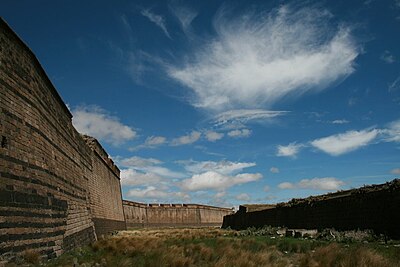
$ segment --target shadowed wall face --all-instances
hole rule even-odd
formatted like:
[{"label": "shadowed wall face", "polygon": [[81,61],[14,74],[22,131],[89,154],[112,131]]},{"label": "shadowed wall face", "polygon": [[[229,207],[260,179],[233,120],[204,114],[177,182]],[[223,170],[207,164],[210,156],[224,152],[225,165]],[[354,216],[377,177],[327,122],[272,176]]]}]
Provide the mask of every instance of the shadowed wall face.
[{"label": "shadowed wall face", "polygon": [[92,175],[89,181],[89,190],[88,194],[90,202],[90,206],[96,233],[99,236],[115,230],[125,230],[126,226],[125,221],[122,204],[122,198],[120,182],[120,172],[118,168],[109,157],[97,140],[89,136],[84,135],[83,138],[88,145],[92,150],[91,156],[92,160]]},{"label": "shadowed wall face", "polygon": [[210,206],[191,204],[146,204],[128,201],[123,201],[123,204],[127,227],[140,227],[173,226],[221,226],[224,215],[232,214],[232,209],[214,207]]},{"label": "shadowed wall face", "polygon": [[[95,230],[90,207],[93,206],[94,217],[110,219],[120,222],[124,220],[123,214],[119,180],[86,143],[72,125],[70,113],[51,83],[34,55],[9,27],[0,18],[0,168],[0,255],[7,260],[27,249],[33,249],[50,258],[57,256],[63,252],[96,240]],[[109,202],[106,208],[101,208],[107,203],[95,200],[98,194],[107,196]]]},{"label": "shadowed wall face", "polygon": [[397,179],[389,183],[357,189],[305,199],[302,199],[287,203],[265,210],[250,212],[246,212],[245,209],[241,209],[235,214],[224,217],[223,228],[230,227],[234,229],[244,229],[250,227],[261,227],[265,225],[278,226],[285,226],[291,228],[317,229],[332,228],[339,230],[371,229],[377,233],[386,234],[393,238],[400,239],[400,228],[397,226],[400,219],[399,207],[400,209],[400,180]]}]

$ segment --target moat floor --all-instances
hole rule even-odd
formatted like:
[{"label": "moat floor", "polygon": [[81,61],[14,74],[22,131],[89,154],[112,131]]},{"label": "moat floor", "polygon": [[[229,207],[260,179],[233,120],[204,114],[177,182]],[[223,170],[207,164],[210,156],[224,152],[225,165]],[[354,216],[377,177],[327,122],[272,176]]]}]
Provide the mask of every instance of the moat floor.
[{"label": "moat floor", "polygon": [[39,263],[37,255],[28,252],[25,256],[25,262],[31,262],[32,266],[126,266],[147,266],[151,267],[168,266],[314,266],[400,266],[400,249],[399,242],[390,241],[386,244],[379,240],[374,240],[370,237],[368,242],[363,236],[361,240],[343,239],[339,242],[319,239],[301,238],[290,238],[281,236],[272,228],[256,230],[250,229],[242,231],[224,230],[216,228],[187,229],[139,229],[120,232],[96,242],[90,246],[69,252],[54,260],[44,263]]}]

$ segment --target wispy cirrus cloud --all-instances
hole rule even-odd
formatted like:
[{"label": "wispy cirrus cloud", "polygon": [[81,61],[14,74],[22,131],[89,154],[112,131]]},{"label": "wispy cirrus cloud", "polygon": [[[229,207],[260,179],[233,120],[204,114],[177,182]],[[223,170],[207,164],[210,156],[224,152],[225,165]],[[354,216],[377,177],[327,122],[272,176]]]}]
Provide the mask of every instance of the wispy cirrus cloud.
[{"label": "wispy cirrus cloud", "polygon": [[140,145],[133,147],[129,148],[130,151],[134,151],[147,148],[153,149],[158,147],[162,145],[167,143],[167,141],[166,137],[160,136],[151,136],[147,137],[144,143]]},{"label": "wispy cirrus cloud", "polygon": [[332,124],[345,124],[349,123],[349,121],[345,119],[339,119],[331,121]]},{"label": "wispy cirrus cloud", "polygon": [[189,37],[193,36],[192,35],[192,29],[191,24],[193,20],[197,17],[198,13],[199,12],[197,12],[191,8],[186,7],[184,6],[180,6],[172,5],[171,4],[170,9],[175,16],[178,20],[184,33]]},{"label": "wispy cirrus cloud", "polygon": [[297,9],[289,5],[285,5],[268,13],[254,12],[245,13],[241,16],[229,16],[229,11],[223,8],[219,11],[214,20],[214,25],[217,35],[185,56],[189,59],[180,65],[170,65],[167,69],[169,76],[192,90],[196,96],[191,102],[195,106],[213,110],[225,110],[235,107],[249,107],[270,105],[287,96],[298,96],[306,92],[316,92],[328,87],[331,83],[339,81],[354,72],[354,62],[359,53],[359,49],[348,27],[342,26],[335,26],[330,22],[331,14],[325,10],[313,8],[303,8]]},{"label": "wispy cirrus cloud", "polygon": [[383,54],[380,57],[380,59],[389,64],[391,64],[395,62],[396,61],[395,58],[389,51],[385,50]]},{"label": "wispy cirrus cloud", "polygon": [[345,183],[342,181],[334,177],[329,177],[319,178],[315,177],[317,178],[307,179],[303,179],[297,183],[284,182],[279,184],[278,187],[281,189],[298,189],[296,188],[304,189],[325,190],[325,191],[330,190],[339,190]]},{"label": "wispy cirrus cloud", "polygon": [[72,122],[75,128],[81,133],[89,135],[94,137],[102,141],[110,143],[114,145],[118,145],[133,139],[137,136],[137,132],[131,127],[127,125],[122,124],[118,118],[109,114],[107,111],[97,106],[79,106],[71,111],[73,115]]},{"label": "wispy cirrus cloud", "polygon": [[214,122],[216,126],[222,126],[230,128],[239,128],[244,127],[245,124],[249,122],[259,122],[273,119],[273,118],[284,115],[289,112],[285,111],[275,111],[260,109],[237,109],[235,110],[231,110],[221,113],[214,117]]},{"label": "wispy cirrus cloud", "polygon": [[171,37],[167,29],[164,16],[158,15],[152,12],[148,9],[143,9],[141,12],[142,15],[146,17],[152,22],[156,24],[164,33],[170,40],[171,38]]},{"label": "wispy cirrus cloud", "polygon": [[372,130],[351,131],[322,138],[311,141],[310,144],[314,147],[328,154],[333,156],[337,156],[356,150],[369,144],[378,136],[380,130],[374,129],[370,129]]}]

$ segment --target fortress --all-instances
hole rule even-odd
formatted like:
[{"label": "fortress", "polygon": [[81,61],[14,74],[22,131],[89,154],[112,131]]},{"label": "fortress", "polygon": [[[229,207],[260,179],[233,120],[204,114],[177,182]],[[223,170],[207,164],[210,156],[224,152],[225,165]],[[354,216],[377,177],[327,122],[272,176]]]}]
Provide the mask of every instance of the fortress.
[{"label": "fortress", "polygon": [[0,19],[0,198],[0,262],[9,260],[28,249],[33,249],[48,258],[53,258],[68,250],[93,242],[101,235],[116,230],[126,229],[124,209],[127,215],[128,226],[145,226],[154,222],[159,226],[165,221],[169,225],[173,225],[177,222],[182,225],[221,225],[223,216],[233,211],[227,209],[197,205],[189,205],[173,206],[177,210],[160,208],[150,205],[136,203],[146,208],[139,208],[147,217],[140,217],[140,224],[130,202],[125,201],[123,206],[120,181],[120,171],[97,140],[89,136],[79,134],[72,124],[72,115],[64,103],[33,53],[2,19]]}]

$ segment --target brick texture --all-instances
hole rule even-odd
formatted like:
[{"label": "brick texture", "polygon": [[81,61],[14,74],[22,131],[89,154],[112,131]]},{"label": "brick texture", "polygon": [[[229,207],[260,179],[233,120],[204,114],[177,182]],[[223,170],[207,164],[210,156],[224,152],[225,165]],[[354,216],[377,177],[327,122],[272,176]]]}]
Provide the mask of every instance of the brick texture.
[{"label": "brick texture", "polygon": [[[50,258],[58,255],[79,245],[83,245],[96,240],[93,218],[100,218],[117,221],[124,221],[118,168],[114,166],[100,145],[96,148],[86,144],[87,139],[83,138],[74,128],[71,121],[72,116],[36,58],[30,50],[9,27],[4,21],[0,19],[0,229],[0,255],[8,260],[27,249],[33,249]],[[106,196],[102,200],[101,195]],[[122,224],[118,228],[124,228]]]},{"label": "brick texture", "polygon": [[127,227],[129,228],[140,227],[147,227],[170,226],[178,227],[189,226],[221,226],[224,216],[233,213],[232,209],[215,207],[195,204],[145,204],[123,200],[123,205]]}]

